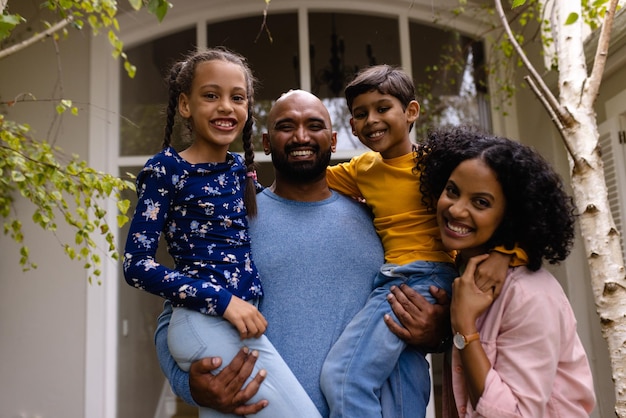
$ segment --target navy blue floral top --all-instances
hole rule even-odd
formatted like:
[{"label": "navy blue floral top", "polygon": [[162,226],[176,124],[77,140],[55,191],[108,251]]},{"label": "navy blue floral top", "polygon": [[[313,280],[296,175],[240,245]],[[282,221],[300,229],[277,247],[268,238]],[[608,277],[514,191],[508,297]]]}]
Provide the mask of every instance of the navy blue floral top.
[{"label": "navy blue floral top", "polygon": [[[166,148],[147,162],[137,179],[138,201],[126,243],[123,266],[126,281],[131,285],[168,299],[176,306],[184,306],[209,315],[222,316],[233,294],[247,301],[262,296],[260,278],[251,257],[250,244],[243,195],[246,171],[242,156],[228,152],[226,162],[219,163],[189,164],[173,148]],[[158,241],[164,231],[169,253],[175,261],[175,271],[158,263],[155,259]]]}]

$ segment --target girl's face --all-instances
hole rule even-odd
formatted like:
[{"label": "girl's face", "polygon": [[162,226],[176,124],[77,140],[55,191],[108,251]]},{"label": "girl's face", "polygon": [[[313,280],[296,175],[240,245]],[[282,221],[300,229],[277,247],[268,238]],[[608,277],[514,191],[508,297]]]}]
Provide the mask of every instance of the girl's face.
[{"label": "girl's face", "polygon": [[486,251],[485,244],[492,236],[500,224],[504,216],[506,204],[505,198],[500,184],[493,170],[480,159],[472,159],[461,162],[451,174],[437,204],[437,217],[443,243],[449,250],[459,250],[465,259],[475,255],[482,254]]},{"label": "girl's face", "polygon": [[221,60],[213,60],[199,63],[196,66],[190,94],[181,94],[179,101],[179,111],[182,117],[189,119],[193,127],[194,139],[194,147],[200,147],[210,154],[212,152],[225,153],[231,143],[239,136],[242,131],[248,116],[247,84],[245,74],[239,65]]}]

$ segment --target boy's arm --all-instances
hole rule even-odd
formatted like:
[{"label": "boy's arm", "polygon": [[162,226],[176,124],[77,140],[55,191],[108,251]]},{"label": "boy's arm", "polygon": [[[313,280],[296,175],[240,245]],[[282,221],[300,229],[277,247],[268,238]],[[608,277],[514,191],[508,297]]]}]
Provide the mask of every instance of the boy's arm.
[{"label": "boy's arm", "polygon": [[362,198],[361,193],[356,183],[356,157],[349,162],[341,163],[327,168],[326,174],[326,179],[329,187],[334,190],[344,195],[355,198]]}]

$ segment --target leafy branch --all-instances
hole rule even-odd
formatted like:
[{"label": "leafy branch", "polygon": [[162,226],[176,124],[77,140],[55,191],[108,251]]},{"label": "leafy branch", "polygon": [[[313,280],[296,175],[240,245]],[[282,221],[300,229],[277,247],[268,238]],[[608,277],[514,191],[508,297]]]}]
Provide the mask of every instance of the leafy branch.
[{"label": "leafy branch", "polygon": [[63,164],[58,161],[60,150],[46,142],[33,140],[29,135],[29,127],[7,120],[0,114],[0,215],[4,220],[4,233],[10,235],[20,246],[20,263],[26,271],[37,266],[31,261],[28,248],[24,243],[22,224],[23,214],[17,212],[13,204],[16,192],[34,204],[32,221],[46,231],[57,231],[57,218],[61,218],[75,230],[73,244],[62,244],[66,255],[71,259],[85,260],[84,268],[91,269],[89,281],[100,274],[101,257],[94,239],[94,233],[103,236],[108,247],[100,251],[117,260],[114,230],[106,222],[106,211],[102,203],[108,198],[114,198],[117,202],[117,225],[121,226],[128,221],[127,212],[131,203],[126,199],[122,199],[120,194],[123,190],[134,189],[134,183],[92,169],[75,155],[71,156],[68,162]]},{"label": "leafy branch", "polygon": [[[19,246],[20,264],[25,271],[37,267],[31,258],[24,234],[22,221],[25,217],[23,211],[18,212],[15,201],[20,195],[34,206],[31,218],[36,225],[56,236],[69,259],[83,261],[85,268],[89,270],[89,283],[101,275],[102,256],[110,257],[115,260],[119,258],[115,238],[116,229],[129,221],[127,214],[131,201],[121,198],[124,190],[134,190],[134,183],[94,169],[76,155],[68,156],[48,141],[30,136],[30,126],[9,120],[5,114],[0,114],[0,216],[3,220],[3,233],[9,235]],[[81,31],[87,24],[94,36],[105,31],[113,50],[113,57],[123,59],[126,73],[133,78],[137,69],[128,60],[121,41],[118,36],[119,26],[117,19],[118,6],[116,0],[46,0],[41,4],[42,9],[50,11],[59,20],[55,22],[43,21],[44,29],[19,42],[14,41],[11,37],[15,28],[27,21],[23,17],[9,11],[8,0],[0,0],[0,39],[6,47],[0,51],[0,59],[24,49],[39,41],[50,38],[56,43],[68,34],[70,27]],[[145,8],[161,22],[171,5],[167,0],[127,0],[135,11]],[[77,116],[78,109],[69,98],[54,99],[57,114],[62,115],[67,112]],[[108,225],[106,206],[112,198],[117,204],[117,226]],[[56,234],[58,221],[68,225],[75,235],[67,243]],[[8,102],[0,103],[9,107],[24,99],[20,97]]]}]

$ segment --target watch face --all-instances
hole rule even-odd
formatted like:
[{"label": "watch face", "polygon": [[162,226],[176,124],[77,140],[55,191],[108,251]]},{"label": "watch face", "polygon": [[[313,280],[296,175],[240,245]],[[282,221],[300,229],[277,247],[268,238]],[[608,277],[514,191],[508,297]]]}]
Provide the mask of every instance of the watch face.
[{"label": "watch face", "polygon": [[453,338],[453,342],[456,348],[460,350],[462,350],[466,345],[465,337],[461,334],[460,333],[456,333]]}]

